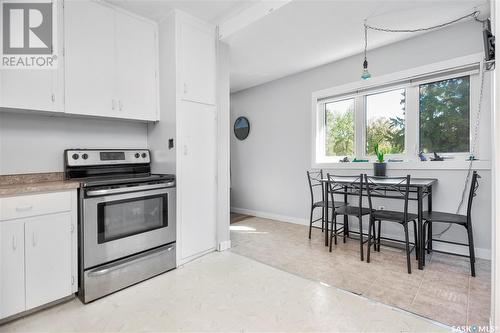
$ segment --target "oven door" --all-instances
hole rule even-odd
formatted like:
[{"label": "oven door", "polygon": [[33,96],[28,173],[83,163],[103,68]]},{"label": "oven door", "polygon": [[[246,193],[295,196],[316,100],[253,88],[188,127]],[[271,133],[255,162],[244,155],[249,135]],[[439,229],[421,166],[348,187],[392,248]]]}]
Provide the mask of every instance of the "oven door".
[{"label": "oven door", "polygon": [[[173,242],[176,237],[175,214],[175,188],[162,188],[153,190],[147,190],[136,192],[88,197],[83,200],[83,231],[84,269],[86,269],[144,251]],[[117,192],[114,188],[111,192]]]}]

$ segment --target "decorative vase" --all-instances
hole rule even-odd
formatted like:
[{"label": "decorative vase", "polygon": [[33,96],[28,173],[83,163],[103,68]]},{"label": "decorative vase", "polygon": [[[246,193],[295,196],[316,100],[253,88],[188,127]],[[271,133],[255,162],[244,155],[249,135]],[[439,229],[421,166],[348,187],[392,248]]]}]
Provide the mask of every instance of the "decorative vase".
[{"label": "decorative vase", "polygon": [[384,162],[378,162],[374,163],[374,176],[381,177],[385,177],[386,175],[386,163]]}]

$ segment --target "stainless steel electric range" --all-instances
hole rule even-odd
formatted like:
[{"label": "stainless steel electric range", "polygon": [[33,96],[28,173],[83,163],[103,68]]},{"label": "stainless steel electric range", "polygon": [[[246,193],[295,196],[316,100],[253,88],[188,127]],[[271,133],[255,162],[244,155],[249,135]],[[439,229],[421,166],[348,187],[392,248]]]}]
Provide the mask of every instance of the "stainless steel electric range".
[{"label": "stainless steel electric range", "polygon": [[112,150],[73,149],[64,151],[66,179],[79,180],[82,184],[79,195],[79,295],[84,304],[176,267],[176,224],[175,203],[176,197],[175,176],[164,174],[151,174],[150,150]]}]

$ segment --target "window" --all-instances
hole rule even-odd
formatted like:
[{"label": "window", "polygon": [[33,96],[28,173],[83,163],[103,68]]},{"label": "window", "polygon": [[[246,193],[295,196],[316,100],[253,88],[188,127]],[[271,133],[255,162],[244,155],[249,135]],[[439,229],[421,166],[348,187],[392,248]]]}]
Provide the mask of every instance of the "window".
[{"label": "window", "polygon": [[[314,150],[314,163],[335,163],[344,158],[374,161],[374,147],[377,143],[389,159],[412,161],[418,160],[419,152],[424,152],[428,158],[435,152],[443,156],[465,160],[471,152],[471,132],[470,125],[476,121],[472,118],[478,113],[471,108],[476,105],[479,92],[479,67],[477,63],[442,71],[433,70],[430,74],[419,74],[409,79],[407,73],[401,74],[402,79],[393,79],[398,74],[388,76],[387,80],[380,78],[377,85],[363,86],[357,90],[353,90],[354,85],[321,91],[313,95],[316,106],[316,121],[313,134]],[[336,93],[329,95],[325,94],[332,91]]]},{"label": "window", "polygon": [[366,144],[365,151],[366,155],[373,155],[375,144],[379,143],[379,148],[386,154],[400,154],[404,152],[405,148],[405,113],[406,93],[406,89],[398,89],[385,92],[368,95],[366,97]]},{"label": "window", "polygon": [[325,103],[325,156],[350,156],[354,154],[354,140],[355,136],[354,115],[354,99],[348,99],[327,103]]},{"label": "window", "polygon": [[420,142],[419,146],[421,151],[426,153],[435,152],[441,153],[464,152],[470,152],[469,134],[470,128],[470,76],[464,76],[462,77],[448,79],[419,85],[419,98]]}]

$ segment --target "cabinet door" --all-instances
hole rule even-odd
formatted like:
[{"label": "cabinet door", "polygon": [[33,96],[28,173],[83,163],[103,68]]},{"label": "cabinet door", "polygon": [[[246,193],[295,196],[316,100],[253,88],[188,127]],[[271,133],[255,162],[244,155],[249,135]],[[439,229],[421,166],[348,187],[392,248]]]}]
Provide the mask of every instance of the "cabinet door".
[{"label": "cabinet door", "polygon": [[180,23],[180,51],[179,60],[181,67],[181,85],[180,90],[182,98],[186,100],[215,105],[215,102],[215,36],[215,32],[213,28],[204,24],[199,23],[183,17]]},{"label": "cabinet door", "polygon": [[57,110],[56,106],[55,83],[57,76],[56,70],[44,69],[34,70],[12,69],[0,70],[1,103],[0,107],[56,112]]},{"label": "cabinet door", "polygon": [[102,116],[115,116],[117,105],[114,88],[115,66],[114,11],[110,8],[92,1],[65,1],[65,111],[69,113]]},{"label": "cabinet door", "polygon": [[214,249],[216,245],[216,227],[215,218],[216,196],[216,132],[215,107],[208,105],[189,102],[181,102],[178,115],[180,125],[178,131],[180,136],[178,157],[180,161],[177,171],[179,176],[179,183],[177,196],[180,215],[181,259],[188,258],[208,250]]},{"label": "cabinet door", "polygon": [[156,82],[157,54],[156,29],[153,23],[131,16],[125,13],[116,12],[116,82],[119,116],[126,118],[148,120],[157,120],[158,87]]},{"label": "cabinet door", "polygon": [[15,221],[11,222],[0,222],[0,318],[4,318],[15,314],[25,310],[25,291],[24,274],[24,223],[21,221]]},{"label": "cabinet door", "polygon": [[30,309],[62,298],[71,295],[72,291],[71,286],[72,269],[71,260],[71,213],[61,213],[41,216],[25,219],[25,238],[26,302],[26,309]]}]

